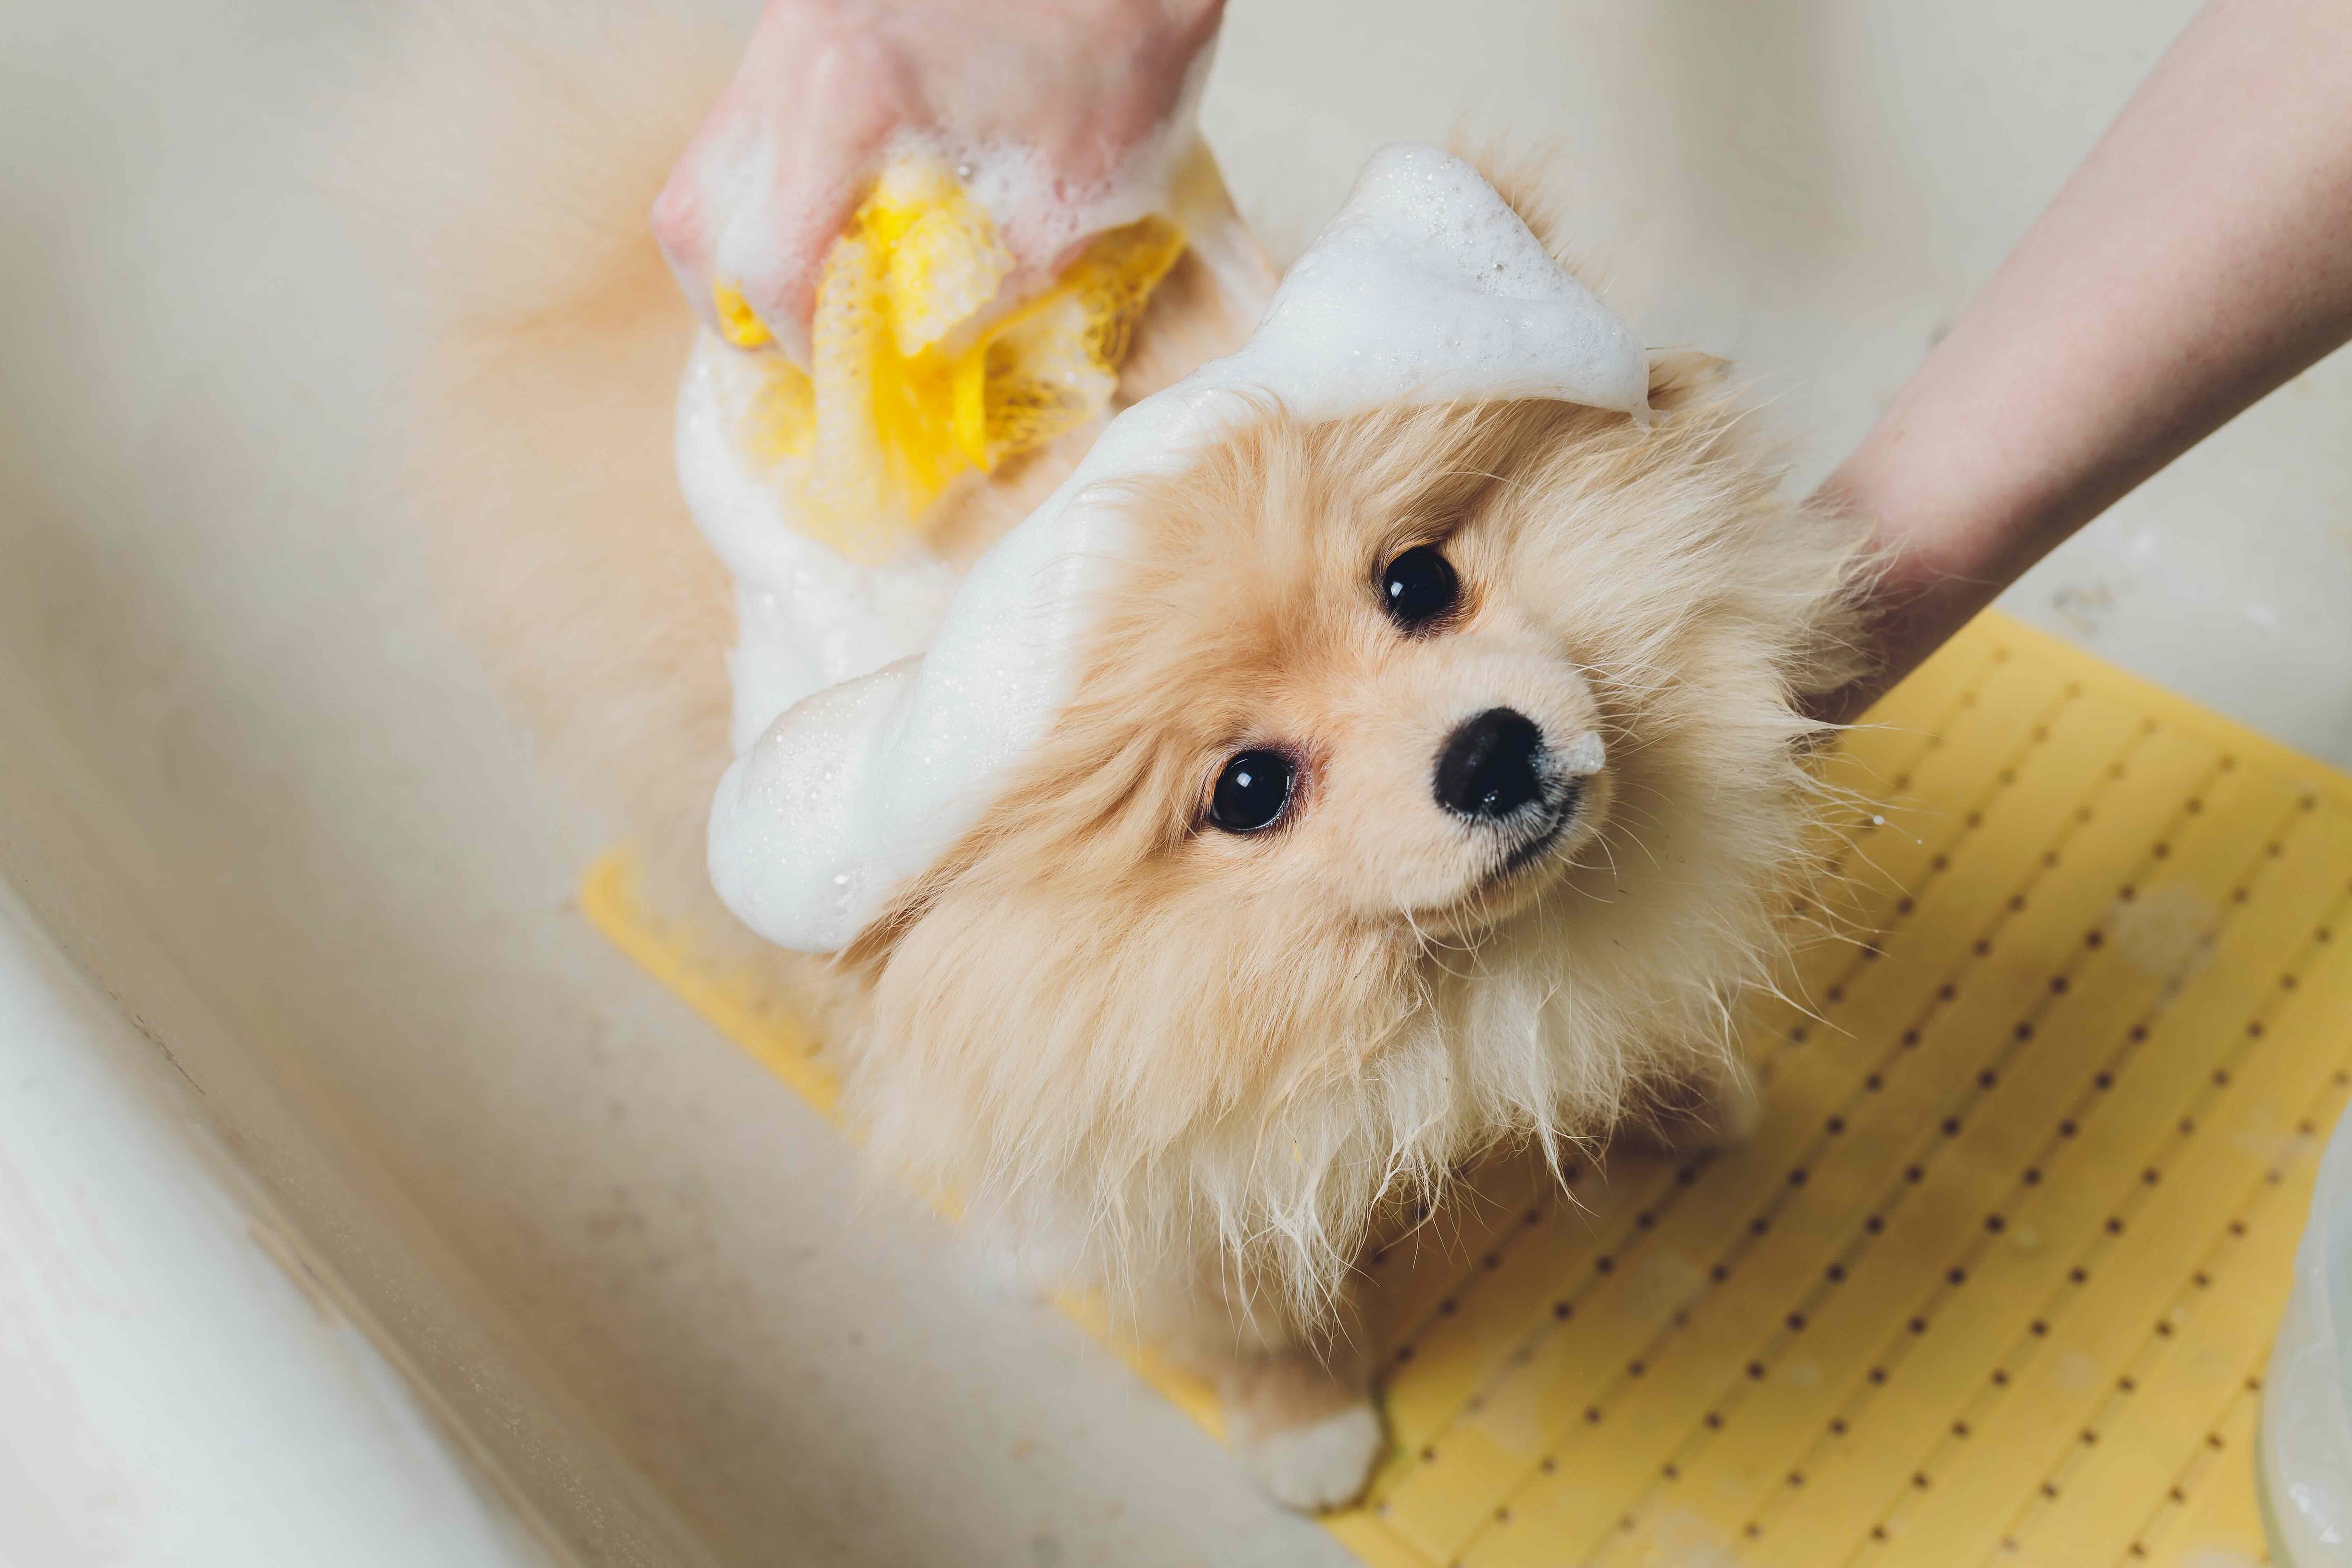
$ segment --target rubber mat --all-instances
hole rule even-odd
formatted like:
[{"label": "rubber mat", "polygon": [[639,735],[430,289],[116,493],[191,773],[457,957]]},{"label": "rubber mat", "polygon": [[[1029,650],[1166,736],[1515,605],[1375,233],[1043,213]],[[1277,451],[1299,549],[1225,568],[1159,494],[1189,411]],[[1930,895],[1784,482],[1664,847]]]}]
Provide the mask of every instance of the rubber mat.
[{"label": "rubber mat", "polygon": [[[1754,1139],[1711,1155],[1613,1159],[1559,1184],[1517,1163],[1483,1172],[1474,1203],[1370,1265],[1395,1324],[1382,1394],[1394,1445],[1364,1506],[1326,1522],[1375,1568],[1556,1564],[2179,1564],[2214,1568],[2266,1562],[2252,1478],[2258,1384],[2323,1140],[2352,1085],[2352,781],[2005,618],[1984,616],[1849,733],[1828,765],[1835,779],[1880,804],[1846,825],[1832,929],[1800,952],[1800,982],[1756,1011],[1748,1036],[1768,1108]],[[834,1089],[788,1020],[761,1016],[631,906],[624,859],[591,869],[583,902],[602,931],[824,1110]],[[1215,1429],[1206,1391],[1143,1357],[1138,1369]]]}]

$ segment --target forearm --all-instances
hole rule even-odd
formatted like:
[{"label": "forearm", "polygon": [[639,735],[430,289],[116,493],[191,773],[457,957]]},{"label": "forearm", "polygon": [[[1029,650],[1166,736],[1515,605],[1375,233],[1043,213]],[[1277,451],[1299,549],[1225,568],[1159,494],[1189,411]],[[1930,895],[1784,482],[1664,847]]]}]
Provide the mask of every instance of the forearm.
[{"label": "forearm", "polygon": [[2352,6],[2342,0],[2217,0],[2194,20],[2078,171],[1822,493],[1872,522],[1887,565],[1876,629],[1881,670],[1832,716],[1850,717],[2070,533],[2237,413],[2352,335]]}]

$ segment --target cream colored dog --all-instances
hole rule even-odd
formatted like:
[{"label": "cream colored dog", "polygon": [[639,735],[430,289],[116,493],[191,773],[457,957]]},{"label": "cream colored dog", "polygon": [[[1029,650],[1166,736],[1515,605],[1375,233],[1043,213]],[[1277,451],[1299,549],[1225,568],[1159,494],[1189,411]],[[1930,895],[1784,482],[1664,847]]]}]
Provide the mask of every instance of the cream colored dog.
[{"label": "cream colored dog", "polygon": [[[701,872],[704,816],[729,748],[731,585],[677,499],[670,406],[692,324],[643,227],[647,203],[727,58],[639,34],[610,47],[465,60],[481,107],[407,127],[400,155],[425,198],[438,330],[425,347],[411,473],[450,594],[567,784],[616,809],[650,856],[656,898],[815,1017],[882,1167],[962,1195],[975,1217],[1055,1279],[1097,1287],[1219,1381],[1235,1444],[1284,1502],[1333,1507],[1358,1494],[1381,1444],[1351,1270],[1363,1250],[1436,1202],[1467,1161],[1499,1145],[1598,1139],[1645,1096],[1735,1081],[1727,1026],[1737,994],[1765,977],[1820,809],[1800,704],[1852,679],[1863,552],[1853,526],[1791,504],[1704,355],[1654,356],[1650,419],[1542,400],[1388,408],[1306,421],[1269,401],[1179,469],[1128,487],[1135,533],[1079,657],[1076,691],[987,812],[831,962],[778,953],[731,925]],[[1154,297],[1124,373],[1124,403],[1238,345],[1248,331],[1190,261]],[[945,503],[943,550],[965,562],[1029,510],[1093,439],[1087,429]]]}]

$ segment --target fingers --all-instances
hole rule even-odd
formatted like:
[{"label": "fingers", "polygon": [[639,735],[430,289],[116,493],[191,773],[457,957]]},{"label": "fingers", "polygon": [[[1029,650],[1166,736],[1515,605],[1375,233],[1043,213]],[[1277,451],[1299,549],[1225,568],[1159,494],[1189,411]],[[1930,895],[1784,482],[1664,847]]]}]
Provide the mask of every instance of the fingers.
[{"label": "fingers", "polygon": [[765,14],[739,69],[673,171],[651,213],[654,234],[681,289],[704,321],[738,347],[776,346],[805,363],[809,319],[823,257],[873,180],[890,133],[919,110],[907,73],[885,39],[834,8],[802,0],[778,0]]},{"label": "fingers", "polygon": [[650,213],[654,234],[681,289],[704,321],[738,348],[775,347],[805,365],[817,283],[827,252],[873,184],[896,137],[929,138],[961,164],[975,164],[1022,279],[1045,279],[1115,187],[1183,109],[1222,5],[1215,0],[1068,0],[1034,5],[971,6],[960,0],[770,0],[734,78],[677,165]]}]

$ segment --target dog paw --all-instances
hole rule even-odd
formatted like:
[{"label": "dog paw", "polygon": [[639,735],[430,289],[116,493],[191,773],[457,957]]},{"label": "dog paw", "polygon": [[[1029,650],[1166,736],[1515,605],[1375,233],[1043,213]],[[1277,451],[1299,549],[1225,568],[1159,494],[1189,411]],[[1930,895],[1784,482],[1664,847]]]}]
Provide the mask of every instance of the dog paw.
[{"label": "dog paw", "polygon": [[1265,1490],[1279,1503],[1305,1513],[1342,1508],[1360,1497],[1387,1440],[1380,1415],[1370,1400],[1362,1400],[1306,1426],[1260,1434],[1244,1445],[1241,1455]]}]

